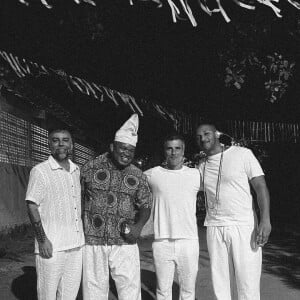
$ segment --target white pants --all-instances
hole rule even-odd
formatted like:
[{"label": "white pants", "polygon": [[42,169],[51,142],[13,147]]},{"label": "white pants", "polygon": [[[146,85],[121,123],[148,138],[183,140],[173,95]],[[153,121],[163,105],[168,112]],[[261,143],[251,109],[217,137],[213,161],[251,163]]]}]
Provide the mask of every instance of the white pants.
[{"label": "white pants", "polygon": [[199,240],[177,239],[163,239],[161,240],[155,240],[152,245],[154,262],[157,280],[157,285],[156,294],[157,300],[172,300],[172,287],[174,276],[175,266],[177,269],[180,291],[180,295],[179,299],[184,300],[195,300],[195,286],[198,269],[199,249]]},{"label": "white pants", "polygon": [[102,245],[85,245],[83,253],[83,292],[84,300],[103,300],[108,299],[109,291],[109,269],[114,280],[116,285],[119,300],[141,300],[140,262],[138,245],[134,244],[135,245]]},{"label": "white pants", "polygon": [[37,294],[39,300],[53,300],[57,299],[66,300],[75,300],[77,296],[81,280],[82,272],[82,247],[77,248],[64,251],[54,252],[50,259],[43,258],[39,255],[36,255],[37,285]]},{"label": "white pants", "polygon": [[[215,295],[218,300],[232,300],[232,285],[236,284],[238,296],[239,300],[260,300],[260,282],[262,262],[262,253],[261,248],[255,246],[255,241],[254,226],[220,226],[216,227],[207,227],[207,242],[210,259],[213,287]],[[235,282],[233,281],[235,276]]]}]

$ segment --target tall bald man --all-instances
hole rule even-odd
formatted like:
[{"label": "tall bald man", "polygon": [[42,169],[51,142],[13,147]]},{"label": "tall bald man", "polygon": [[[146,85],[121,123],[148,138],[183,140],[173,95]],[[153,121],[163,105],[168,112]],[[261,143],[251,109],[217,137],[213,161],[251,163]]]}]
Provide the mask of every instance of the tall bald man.
[{"label": "tall bald man", "polygon": [[[225,146],[220,143],[220,134],[213,123],[202,123],[197,130],[197,141],[199,146],[206,154],[206,158],[201,161],[199,167],[201,175],[202,187],[206,201],[206,213],[205,226],[207,226],[207,242],[211,265],[212,281],[215,295],[217,300],[232,300],[231,280],[235,280],[239,300],[260,300],[260,281],[262,261],[262,246],[266,243],[271,232],[269,194],[262,168],[250,149],[234,146]],[[253,202],[250,187],[251,185],[256,193],[260,211],[260,219],[258,223],[253,208]]]}]

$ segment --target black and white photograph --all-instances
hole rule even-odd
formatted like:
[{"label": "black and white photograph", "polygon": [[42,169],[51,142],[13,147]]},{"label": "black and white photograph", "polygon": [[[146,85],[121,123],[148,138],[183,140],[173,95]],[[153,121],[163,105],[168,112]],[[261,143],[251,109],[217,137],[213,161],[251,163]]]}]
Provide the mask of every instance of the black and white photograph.
[{"label": "black and white photograph", "polygon": [[300,300],[300,0],[0,0],[0,300]]}]

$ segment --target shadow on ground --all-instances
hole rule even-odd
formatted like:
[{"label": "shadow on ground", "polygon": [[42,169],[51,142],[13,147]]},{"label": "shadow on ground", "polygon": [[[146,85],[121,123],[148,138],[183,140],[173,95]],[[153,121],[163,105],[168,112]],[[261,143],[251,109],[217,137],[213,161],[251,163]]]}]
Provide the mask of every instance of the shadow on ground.
[{"label": "shadow on ground", "polygon": [[36,274],[35,267],[29,266],[25,266],[21,268],[23,269],[21,270],[25,273],[13,280],[11,287],[11,290],[17,299],[24,300],[29,300],[27,299],[35,300],[37,299],[36,286]]},{"label": "shadow on ground", "polygon": [[[281,279],[288,287],[300,290],[300,252],[299,248],[300,242],[300,235],[297,230],[279,229],[283,227],[273,223],[273,230],[270,238],[270,242],[264,247],[263,256],[263,264],[264,272],[275,276]],[[24,266],[22,268],[23,274],[13,280],[11,287],[11,291],[14,295],[16,299],[23,300],[37,300],[36,289],[36,272],[34,266]],[[151,270],[141,269],[142,293],[142,300],[151,300],[155,299],[156,279],[154,271]],[[141,260],[148,265],[152,265],[152,252],[149,247],[151,241],[149,241],[141,252]],[[173,299],[179,299],[179,286],[174,282],[173,287]],[[113,295],[117,298],[117,291],[113,280],[110,278],[110,289]],[[82,294],[81,289],[76,300],[82,300]],[[206,257],[202,257],[202,261],[209,259]]]},{"label": "shadow on ground", "polygon": [[[36,285],[36,280],[37,280],[35,267],[30,266],[26,266],[21,269],[25,273],[13,280],[11,287],[11,290],[15,297],[20,300],[37,300]],[[145,270],[141,270],[142,292],[142,300],[155,300],[156,282],[155,273],[151,271]],[[178,286],[174,281],[172,289],[173,299],[179,299],[179,288]],[[110,290],[117,299],[117,290],[114,281],[110,277]],[[82,288],[80,285],[80,289],[76,300],[82,300]]]},{"label": "shadow on ground", "polygon": [[266,180],[270,191],[271,199],[271,206],[272,232],[270,237],[270,241],[264,248],[264,269],[267,273],[278,276],[288,286],[296,289],[300,289],[300,234],[299,230],[300,226],[299,217],[300,210],[299,193],[300,163],[299,157],[300,143],[293,144],[289,144],[289,155],[285,155],[287,145],[283,143],[281,144],[269,144],[267,148],[269,155],[265,162],[264,168],[266,175]]},{"label": "shadow on ground", "polygon": [[299,248],[300,242],[300,234],[293,230],[276,230],[276,224],[275,228],[272,232],[269,243],[264,247],[263,261],[263,265],[264,271],[270,274],[278,276],[287,286],[297,289],[300,289],[300,252]]},{"label": "shadow on ground", "polygon": [[[142,270],[141,272],[142,292],[142,300],[155,300],[156,298],[155,294],[156,292],[156,277],[155,272],[146,270]],[[172,298],[175,299],[179,299],[179,288],[178,284],[174,281],[173,280],[172,293]]]}]

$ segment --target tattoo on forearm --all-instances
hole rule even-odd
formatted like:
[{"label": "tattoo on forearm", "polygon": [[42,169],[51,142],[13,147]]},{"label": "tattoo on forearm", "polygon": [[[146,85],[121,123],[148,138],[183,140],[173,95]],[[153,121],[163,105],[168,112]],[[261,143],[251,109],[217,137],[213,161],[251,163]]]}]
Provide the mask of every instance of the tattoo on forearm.
[{"label": "tattoo on forearm", "polygon": [[38,222],[32,222],[32,223],[35,233],[36,238],[39,243],[41,243],[45,242],[46,238],[46,235],[43,228],[41,221],[36,221]]},{"label": "tattoo on forearm", "polygon": [[46,238],[46,235],[43,228],[42,223],[40,219],[39,213],[37,209],[34,206],[30,206],[30,201],[27,202],[27,207],[28,215],[34,230],[35,234],[35,236],[38,242],[41,243],[45,242]]}]

